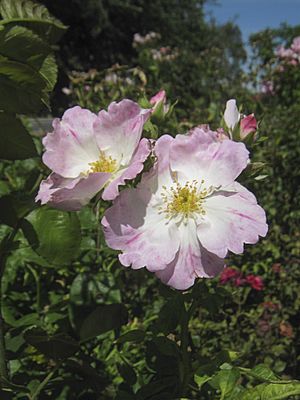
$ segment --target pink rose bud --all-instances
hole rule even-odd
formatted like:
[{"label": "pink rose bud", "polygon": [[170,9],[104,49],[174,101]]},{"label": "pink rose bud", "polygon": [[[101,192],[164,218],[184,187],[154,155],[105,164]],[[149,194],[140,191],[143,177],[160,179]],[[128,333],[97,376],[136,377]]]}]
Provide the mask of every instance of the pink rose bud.
[{"label": "pink rose bud", "polygon": [[168,112],[170,108],[170,104],[166,104],[166,94],[165,90],[161,90],[154,96],[150,99],[150,102],[153,106],[152,111],[154,116],[155,116],[160,119],[164,118]]},{"label": "pink rose bud", "polygon": [[254,114],[250,114],[242,119],[240,123],[241,132],[240,130],[241,139],[245,139],[248,134],[256,132],[257,128],[257,122],[255,118]]},{"label": "pink rose bud", "polygon": [[153,107],[156,108],[160,102],[166,103],[166,94],[165,90],[161,90],[154,96],[150,99],[150,103],[155,106]]}]

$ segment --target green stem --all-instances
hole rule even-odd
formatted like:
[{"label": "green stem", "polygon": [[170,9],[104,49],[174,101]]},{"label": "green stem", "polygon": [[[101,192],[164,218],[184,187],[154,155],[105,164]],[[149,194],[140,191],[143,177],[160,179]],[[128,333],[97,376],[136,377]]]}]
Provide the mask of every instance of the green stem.
[{"label": "green stem", "polygon": [[[6,362],[5,339],[4,341],[4,322],[1,313],[0,314],[0,377],[2,377],[6,379],[7,381],[8,377],[8,372]],[[2,295],[0,288],[0,299]],[[1,282],[0,285],[1,287]],[[1,388],[1,383],[0,386]]]},{"label": "green stem", "polygon": [[185,397],[188,386],[190,378],[190,357],[188,352],[189,336],[189,328],[188,330],[189,322],[189,317],[188,312],[185,312],[181,322],[181,341],[180,345],[182,357],[183,372],[182,379],[182,384],[181,395]]},{"label": "green stem", "polygon": [[189,385],[192,372],[191,367],[191,362],[190,355],[188,350],[189,344],[189,322],[198,306],[198,301],[194,299],[189,309],[185,312],[183,317],[181,321],[181,343],[180,348],[181,346],[182,360],[183,367],[182,386],[182,391],[181,395],[186,396]]},{"label": "green stem", "polygon": [[40,315],[41,309],[41,287],[40,278],[38,273],[31,265],[27,264],[26,263],[26,267],[29,269],[33,276],[36,284],[36,305],[37,311]]},{"label": "green stem", "polygon": [[38,399],[38,396],[40,393],[48,383],[51,379],[53,376],[57,371],[61,365],[61,363],[59,363],[45,378],[39,385],[34,392],[30,397],[30,400],[34,400]]},{"label": "green stem", "polygon": [[6,262],[9,252],[10,247],[14,240],[19,228],[17,225],[10,234],[5,237],[2,241],[0,245],[0,377],[2,377],[6,380],[8,380],[8,370],[6,361],[6,357],[4,325],[4,320],[2,314],[2,303],[3,299],[2,288],[2,278],[5,270]]}]

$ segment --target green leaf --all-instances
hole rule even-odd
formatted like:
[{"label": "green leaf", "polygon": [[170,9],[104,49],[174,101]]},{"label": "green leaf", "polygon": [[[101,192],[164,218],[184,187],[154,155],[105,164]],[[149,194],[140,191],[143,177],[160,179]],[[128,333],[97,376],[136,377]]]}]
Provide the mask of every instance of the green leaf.
[{"label": "green leaf", "polygon": [[117,343],[120,344],[122,344],[128,342],[142,342],[145,336],[145,332],[142,330],[138,329],[134,329],[122,335],[117,339]]},{"label": "green leaf", "polygon": [[25,219],[23,219],[20,224],[20,227],[25,237],[30,245],[31,245],[32,249],[34,249],[38,247],[39,243],[38,237],[31,223]]},{"label": "green leaf", "polygon": [[37,156],[36,148],[31,137],[19,119],[7,113],[0,113],[1,138],[0,157],[1,159],[12,160],[21,160]]},{"label": "green leaf", "polygon": [[160,310],[158,319],[155,324],[155,331],[162,332],[166,335],[174,331],[179,324],[183,316],[186,312],[183,301],[182,296],[175,296],[167,301]]},{"label": "green leaf", "polygon": [[155,337],[152,341],[155,345],[157,349],[160,353],[164,355],[173,357],[178,358],[180,357],[180,353],[179,348],[176,342],[166,337],[162,336],[157,336],[159,337]]},{"label": "green leaf", "polygon": [[97,336],[108,331],[119,328],[123,325],[127,323],[128,317],[127,311],[126,307],[122,304],[112,304],[108,305],[99,305],[83,322],[80,331],[80,336],[81,340],[87,340]]},{"label": "green leaf", "polygon": [[132,366],[127,363],[123,363],[125,364],[119,364],[118,367],[117,367],[120,374],[126,383],[127,383],[131,386],[135,384],[137,380],[137,377],[135,372]]},{"label": "green leaf", "polygon": [[198,385],[198,386],[200,390],[202,386],[212,378],[213,377],[211,377],[207,375],[200,376],[196,374],[194,376],[194,380],[197,385]]},{"label": "green leaf", "polygon": [[247,370],[241,367],[241,371],[245,373],[248,376],[250,376],[264,382],[268,382],[272,383],[281,382],[280,378],[278,378],[274,372],[267,366],[263,364],[259,364],[252,369],[251,370]]},{"label": "green leaf", "polygon": [[282,380],[281,383],[274,384],[270,384],[264,383],[259,385],[254,388],[245,391],[242,396],[240,400],[279,400],[288,398],[289,396],[300,395],[300,382],[289,383],[285,383]]},{"label": "green leaf", "polygon": [[64,359],[69,357],[78,351],[80,347],[78,342],[77,342],[71,337],[64,333],[60,333],[53,336],[48,336],[46,332],[39,328],[34,328],[25,332],[24,337],[26,341],[34,347],[41,353],[50,358],[55,360],[59,360]]},{"label": "green leaf", "polygon": [[0,30],[0,54],[5,57],[11,60],[27,64],[36,69],[40,69],[46,57],[52,52],[51,47],[38,36],[28,29],[20,26],[7,26]]},{"label": "green leaf", "polygon": [[0,223],[5,224],[12,227],[16,226],[18,222],[31,212],[35,208],[35,203],[33,198],[21,192],[15,192],[4,196],[0,198]]},{"label": "green leaf", "polygon": [[3,386],[5,388],[11,389],[12,391],[17,392],[26,393],[30,393],[30,390],[26,387],[22,385],[17,385],[12,383],[6,379],[2,377],[0,377],[0,382]]},{"label": "green leaf", "polygon": [[53,54],[49,54],[47,58],[46,57],[39,71],[40,73],[44,78],[47,82],[47,88],[46,86],[47,91],[51,92],[53,90],[56,83],[57,79],[58,70],[55,58]]},{"label": "green leaf", "polygon": [[81,236],[79,219],[75,213],[69,213],[45,207],[43,207],[36,210],[29,215],[28,219],[34,228],[36,232],[39,242],[36,252],[55,265],[68,263],[76,257],[79,251]]},{"label": "green leaf", "polygon": [[300,382],[296,382],[294,383],[289,383],[285,384],[281,383],[275,384],[269,384],[262,389],[261,394],[261,400],[279,400],[284,399],[290,396],[299,395],[300,395]]},{"label": "green leaf", "polygon": [[177,398],[174,394],[178,386],[178,382],[175,377],[167,377],[162,379],[150,382],[139,389],[136,394],[136,399],[139,400],[162,400],[173,399]]},{"label": "green leaf", "polygon": [[36,313],[30,313],[21,317],[21,318],[17,319],[14,317],[12,308],[8,306],[4,303],[2,307],[3,318],[6,323],[11,326],[16,328],[21,327],[36,325],[40,325],[40,319],[38,314]]},{"label": "green leaf", "polygon": [[240,377],[240,373],[238,369],[236,368],[230,368],[228,369],[223,369],[216,374],[211,380],[209,383],[214,387],[216,387],[220,389],[221,393],[221,399],[219,400],[224,400],[226,396],[230,395],[230,394],[236,386],[237,382]]},{"label": "green leaf", "polygon": [[26,64],[10,60],[4,57],[0,56],[0,109],[11,112],[24,114],[33,113],[37,113],[45,103],[44,95],[45,95],[48,85],[47,81],[37,70]]},{"label": "green leaf", "polygon": [[50,14],[45,6],[28,0],[0,0],[0,13],[3,19],[2,24],[16,23],[29,28],[36,32],[39,35],[47,39],[50,43],[54,43],[60,39],[66,28],[61,22]]}]

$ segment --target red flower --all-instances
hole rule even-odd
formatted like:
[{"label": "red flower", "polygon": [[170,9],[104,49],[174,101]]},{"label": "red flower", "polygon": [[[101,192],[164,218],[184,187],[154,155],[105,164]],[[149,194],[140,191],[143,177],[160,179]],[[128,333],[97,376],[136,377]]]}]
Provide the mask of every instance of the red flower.
[{"label": "red flower", "polygon": [[264,289],[264,285],[263,281],[261,277],[251,274],[246,277],[246,282],[254,289],[259,291]]},{"label": "red flower", "polygon": [[239,277],[235,278],[234,282],[233,282],[236,287],[238,287],[244,285],[246,283],[246,279],[242,278],[240,277],[242,276],[237,276]]},{"label": "red flower", "polygon": [[240,277],[240,272],[237,270],[233,268],[227,267],[222,272],[220,276],[220,283],[223,284],[227,283],[227,282]]}]

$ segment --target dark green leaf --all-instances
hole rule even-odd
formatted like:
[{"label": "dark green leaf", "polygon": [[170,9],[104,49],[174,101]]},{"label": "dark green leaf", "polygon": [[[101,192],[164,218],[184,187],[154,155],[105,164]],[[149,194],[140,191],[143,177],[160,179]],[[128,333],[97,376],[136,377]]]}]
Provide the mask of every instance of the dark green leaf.
[{"label": "dark green leaf", "polygon": [[21,220],[33,210],[35,206],[34,199],[21,192],[14,192],[10,194],[0,198],[0,223],[5,224],[12,227],[16,227],[17,223]]},{"label": "dark green leaf", "polygon": [[117,329],[123,325],[127,323],[128,317],[126,307],[122,304],[111,304],[109,305],[100,305],[84,320],[80,330],[80,336],[81,340],[86,340],[97,336],[110,330]]},{"label": "dark green leaf", "polygon": [[52,359],[57,360],[68,358],[79,350],[79,344],[72,338],[64,333],[60,333],[53,336],[48,336],[44,330],[37,328],[33,328],[33,329],[26,331],[24,335],[25,340],[39,351],[39,352]]},{"label": "dark green leaf", "polygon": [[154,337],[153,342],[161,354],[168,356],[179,357],[179,349],[177,344],[173,341],[166,337],[162,336],[159,336],[155,338]]},{"label": "dark green leaf", "polygon": [[126,383],[127,383],[131,386],[135,384],[137,379],[137,377],[133,367],[126,363],[122,364],[119,364],[118,366],[118,370],[120,374]]},{"label": "dark green leaf", "polygon": [[136,394],[136,400],[148,400],[152,399],[159,400],[175,399],[174,392],[175,394],[178,385],[178,381],[173,377],[169,377],[171,378],[166,378],[148,383],[140,389],[138,391]]},{"label": "dark green leaf", "polygon": [[37,113],[45,103],[45,99],[43,99],[47,90],[48,82],[39,72],[39,71],[24,63],[10,60],[1,56],[0,57],[0,85],[1,89],[0,96],[0,109],[14,113],[28,114],[29,113]]},{"label": "dark green leaf", "polygon": [[182,296],[175,296],[168,300],[164,305],[160,311],[158,319],[155,324],[155,330],[159,332],[163,332],[164,334],[168,334],[176,329],[186,311],[184,305],[183,301]]},{"label": "dark green leaf", "polygon": [[1,30],[0,31],[0,53],[2,56],[14,61],[26,64],[34,68],[39,70],[47,57],[52,51],[49,45],[28,29],[20,26],[8,26]]},{"label": "dark green leaf", "polygon": [[36,148],[31,137],[25,128],[22,124],[19,119],[18,119],[12,115],[5,113],[0,113],[1,137],[0,158],[8,160],[21,160],[37,156]]},{"label": "dark green leaf", "polygon": [[33,249],[35,249],[37,248],[39,244],[39,240],[35,230],[34,229],[31,223],[25,219],[24,218],[21,222],[20,226],[25,237]]},{"label": "dark green leaf", "polygon": [[142,342],[145,336],[145,332],[142,330],[138,329],[134,329],[122,335],[117,339],[117,343],[120,344],[122,344],[128,342]]}]

